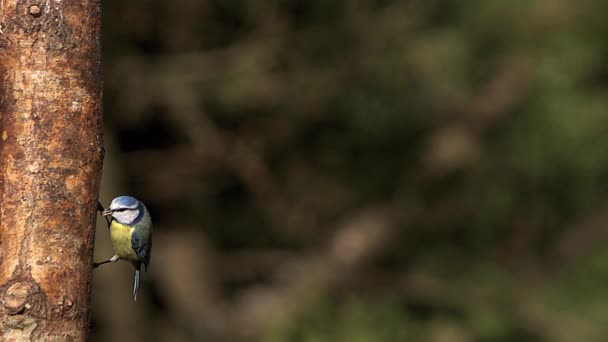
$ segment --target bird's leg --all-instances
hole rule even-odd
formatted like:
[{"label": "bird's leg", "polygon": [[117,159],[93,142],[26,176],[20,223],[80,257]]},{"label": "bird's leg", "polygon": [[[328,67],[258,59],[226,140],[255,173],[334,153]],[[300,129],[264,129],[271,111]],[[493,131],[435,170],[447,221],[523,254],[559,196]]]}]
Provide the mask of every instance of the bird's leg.
[{"label": "bird's leg", "polygon": [[93,263],[93,268],[96,268],[100,266],[101,265],[112,262],[115,262],[119,260],[119,256],[117,255],[115,255],[110,258],[110,259],[97,263]]}]

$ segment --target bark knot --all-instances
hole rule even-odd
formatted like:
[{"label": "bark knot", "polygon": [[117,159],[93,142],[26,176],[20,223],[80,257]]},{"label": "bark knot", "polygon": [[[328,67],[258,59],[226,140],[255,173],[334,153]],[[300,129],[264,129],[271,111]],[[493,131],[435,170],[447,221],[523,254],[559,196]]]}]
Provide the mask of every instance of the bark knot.
[{"label": "bark knot", "polygon": [[8,287],[5,293],[3,302],[5,307],[10,315],[23,314],[25,310],[31,308],[31,304],[28,303],[31,296],[31,287],[28,283],[24,282],[16,282]]},{"label": "bark knot", "polygon": [[7,282],[4,286],[0,287],[0,298],[2,307],[0,307],[0,317],[3,312],[9,316],[18,317],[34,316],[37,317],[43,316],[47,313],[46,306],[46,296],[41,291],[40,287],[37,282],[33,279],[29,273],[17,273],[12,279]]}]

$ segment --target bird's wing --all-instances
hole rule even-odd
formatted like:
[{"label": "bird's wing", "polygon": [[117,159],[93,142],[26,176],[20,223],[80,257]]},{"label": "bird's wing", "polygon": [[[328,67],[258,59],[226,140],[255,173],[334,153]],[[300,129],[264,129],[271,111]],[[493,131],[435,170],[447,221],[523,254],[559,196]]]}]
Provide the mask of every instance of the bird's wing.
[{"label": "bird's wing", "polygon": [[151,240],[148,234],[147,239],[144,235],[140,230],[139,234],[137,229],[135,229],[132,234],[131,239],[132,248],[143,263],[145,267],[146,271],[150,261],[151,247]]}]

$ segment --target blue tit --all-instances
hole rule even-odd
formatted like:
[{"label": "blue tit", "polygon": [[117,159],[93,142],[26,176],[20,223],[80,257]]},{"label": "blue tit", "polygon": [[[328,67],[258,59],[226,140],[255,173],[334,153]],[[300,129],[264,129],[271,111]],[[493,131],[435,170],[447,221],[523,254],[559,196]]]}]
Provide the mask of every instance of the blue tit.
[{"label": "blue tit", "polygon": [[134,301],[136,300],[140,284],[140,270],[143,262],[146,272],[150,261],[152,242],[152,222],[148,211],[144,204],[133,197],[127,196],[121,196],[112,200],[111,204],[107,209],[102,211],[102,215],[106,217],[110,216],[109,225],[111,240],[115,254],[108,260],[98,263],[94,263],[93,267],[97,267],[102,264],[123,260],[131,262],[135,268],[135,276],[133,292]]}]

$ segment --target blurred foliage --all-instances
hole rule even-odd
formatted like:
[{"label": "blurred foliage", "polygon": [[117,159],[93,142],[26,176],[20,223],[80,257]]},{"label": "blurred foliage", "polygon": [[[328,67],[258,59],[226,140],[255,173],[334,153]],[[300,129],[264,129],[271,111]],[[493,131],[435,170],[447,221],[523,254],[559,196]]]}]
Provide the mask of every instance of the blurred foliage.
[{"label": "blurred foliage", "polygon": [[[104,42],[106,143],[111,146],[106,163],[106,197],[127,191],[145,200],[154,215],[156,233],[151,273],[146,278],[141,301],[121,321],[110,319],[118,308],[106,305],[95,313],[94,337],[98,340],[127,338],[115,334],[130,333],[133,340],[385,341],[594,341],[607,340],[608,250],[604,241],[608,233],[606,206],[608,177],[608,40],[607,3],[584,0],[492,1],[412,0],[302,1],[133,0],[104,2]],[[110,273],[97,273],[98,288],[108,289]],[[146,325],[145,331],[120,330],[120,323]],[[112,292],[97,293],[99,303]]]}]

